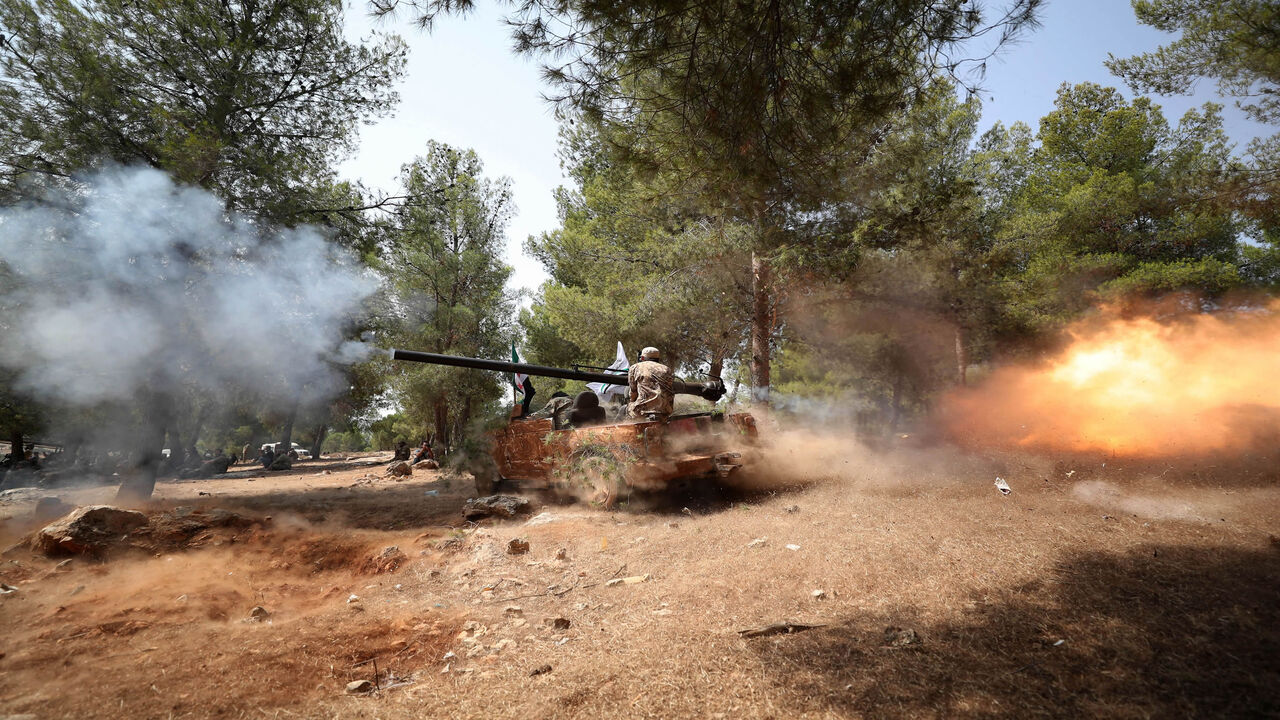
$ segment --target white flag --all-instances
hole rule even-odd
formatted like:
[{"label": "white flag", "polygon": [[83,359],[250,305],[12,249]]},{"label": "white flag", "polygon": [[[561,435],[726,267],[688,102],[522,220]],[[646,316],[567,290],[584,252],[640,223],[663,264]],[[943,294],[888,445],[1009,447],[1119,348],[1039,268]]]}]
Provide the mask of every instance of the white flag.
[{"label": "white flag", "polygon": [[[600,383],[590,383],[586,386],[601,397],[602,401],[607,400],[611,395],[627,393],[628,387],[625,381],[620,385]],[[629,362],[621,341],[617,345],[617,354],[614,363],[609,366],[608,371],[625,375],[629,369]]]}]

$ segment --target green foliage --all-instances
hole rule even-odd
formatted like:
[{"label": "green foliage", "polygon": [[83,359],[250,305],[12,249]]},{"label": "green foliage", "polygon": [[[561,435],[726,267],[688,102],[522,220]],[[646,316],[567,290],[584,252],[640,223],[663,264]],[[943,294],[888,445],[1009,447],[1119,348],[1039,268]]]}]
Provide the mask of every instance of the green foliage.
[{"label": "green foliage", "polygon": [[1035,331],[1065,321],[1101,299],[1122,293],[1190,289],[1217,294],[1237,284],[1241,225],[1231,210],[1211,201],[1232,162],[1217,105],[1187,112],[1175,129],[1170,127],[1157,107],[1145,97],[1126,102],[1114,89],[1086,83],[1060,88],[1055,110],[1042,119],[1036,138],[1040,144],[1029,151],[1025,136],[1014,138],[998,127],[983,140],[989,149],[1012,151],[1016,158],[1011,164],[988,156],[989,175],[998,176],[1008,166],[1017,168],[1018,180],[1011,193],[993,206],[1000,214],[997,251],[1007,261],[1001,280],[1009,299],[1007,316],[1013,324]]},{"label": "green foliage", "polygon": [[381,418],[369,424],[369,440],[371,449],[383,451],[392,449],[401,441],[417,446],[422,440],[417,426],[401,413],[395,413]]},{"label": "green foliage", "polygon": [[342,4],[334,0],[273,0],[264,3],[209,0],[88,0],[2,0],[0,18],[6,36],[0,56],[0,197],[21,196],[23,182],[56,181],[103,161],[142,163],[169,171],[180,180],[210,189],[234,208],[286,219],[312,191],[330,182],[333,162],[352,147],[359,121],[389,111],[397,99],[391,87],[403,70],[405,47],[397,37],[385,37],[373,45],[351,44],[342,33]]},{"label": "green foliage", "polygon": [[[378,265],[387,282],[388,337],[398,345],[441,353],[494,358],[509,358],[511,337],[508,324],[514,312],[514,302],[504,286],[512,270],[501,261],[507,223],[513,211],[509,179],[490,180],[483,175],[483,165],[475,153],[431,141],[424,156],[402,167],[401,181],[406,202],[384,226]],[[490,374],[463,368],[401,363],[389,369],[392,390],[399,405],[424,436],[428,426],[443,445],[467,425],[483,404],[503,397],[510,384]]]},{"label": "green foliage", "polygon": [[633,353],[647,345],[659,345],[667,362],[705,368],[737,353],[746,325],[749,279],[744,274],[750,258],[741,228],[701,211],[691,200],[677,194],[659,178],[644,179],[612,153],[604,127],[579,120],[562,134],[562,155],[567,172],[579,186],[557,191],[562,228],[529,239],[526,249],[543,263],[552,279],[520,319],[533,357],[548,364],[583,362],[604,366],[612,362],[618,340]]},{"label": "green foliage", "polygon": [[1253,99],[1247,103],[1241,100],[1241,107],[1256,120],[1267,123],[1280,123],[1280,5],[1272,0],[1133,0],[1132,4],[1139,22],[1178,36],[1176,40],[1149,53],[1122,59],[1111,56],[1106,64],[1111,71],[1124,79],[1134,90],[1166,94],[1191,94],[1199,77],[1215,78],[1220,95]]},{"label": "green foliage", "polygon": [[353,430],[348,432],[338,431],[329,434],[323,443],[322,451],[326,453],[335,452],[358,452],[370,449],[369,441],[359,430]]}]

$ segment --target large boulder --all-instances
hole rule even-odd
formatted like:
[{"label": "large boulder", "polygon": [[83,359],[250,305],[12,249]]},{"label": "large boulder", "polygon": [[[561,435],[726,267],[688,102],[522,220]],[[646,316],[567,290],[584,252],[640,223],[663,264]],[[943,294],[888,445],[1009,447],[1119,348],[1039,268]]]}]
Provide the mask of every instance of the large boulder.
[{"label": "large boulder", "polygon": [[524,498],[506,495],[493,495],[469,500],[464,504],[463,511],[464,517],[468,520],[474,520],[492,516],[504,518],[511,518],[530,511],[530,502]]},{"label": "large boulder", "polygon": [[148,519],[144,513],[102,505],[79,508],[57,521],[36,532],[31,541],[31,548],[46,555],[99,554],[105,551],[111,544],[138,528],[147,525]]}]

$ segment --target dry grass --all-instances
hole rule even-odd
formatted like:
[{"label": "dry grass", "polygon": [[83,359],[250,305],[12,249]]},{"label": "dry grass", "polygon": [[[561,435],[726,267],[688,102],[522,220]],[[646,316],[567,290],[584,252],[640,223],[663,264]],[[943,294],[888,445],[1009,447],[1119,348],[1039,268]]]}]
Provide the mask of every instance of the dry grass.
[{"label": "dry grass", "polygon": [[[8,630],[0,671],[0,712],[55,717],[778,717],[1252,717],[1280,715],[1280,555],[1271,536],[1280,534],[1280,498],[1273,474],[1227,483],[1152,467],[1102,467],[1099,459],[979,458],[944,450],[902,451],[879,455],[824,440],[820,448],[789,448],[812,461],[782,483],[815,482],[802,490],[679,497],[643,512],[609,513],[580,506],[545,505],[543,523],[499,522],[471,530],[461,525],[462,488],[441,488],[434,476],[356,484],[365,469],[266,481],[215,481],[162,487],[165,504],[207,503],[274,518],[266,527],[216,546],[152,557],[129,556],[54,574],[51,560],[21,557],[0,575],[20,591],[1,600]],[[410,561],[393,574],[360,575],[368,556],[395,543]],[[372,675],[371,658],[377,656],[381,682],[412,681],[368,697],[344,696],[345,682]],[[744,639],[736,631],[786,620],[826,625],[800,634]],[[887,626],[915,629],[923,643],[899,649],[884,642]],[[270,625],[240,622],[259,603],[274,612]],[[528,537],[531,554],[507,556],[506,541]],[[648,582],[607,587],[608,578],[648,574]],[[999,473],[1015,490],[1004,498],[990,484]],[[543,623],[558,616],[572,621],[567,631]]]}]

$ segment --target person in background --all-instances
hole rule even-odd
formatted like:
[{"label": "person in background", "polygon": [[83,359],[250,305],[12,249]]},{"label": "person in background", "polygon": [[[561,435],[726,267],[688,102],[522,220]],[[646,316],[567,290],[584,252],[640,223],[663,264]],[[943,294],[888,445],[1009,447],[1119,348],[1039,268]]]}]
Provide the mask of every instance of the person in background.
[{"label": "person in background", "polygon": [[578,394],[574,401],[573,406],[567,415],[567,421],[570,426],[575,428],[586,427],[602,424],[606,421],[606,413],[599,403],[599,397],[594,392],[587,390]]},{"label": "person in background", "polygon": [[553,428],[558,429],[563,425],[564,416],[572,405],[572,399],[564,391],[557,391],[551,397],[547,404],[540,410],[532,414],[530,418],[535,419],[548,417],[553,419]]}]

